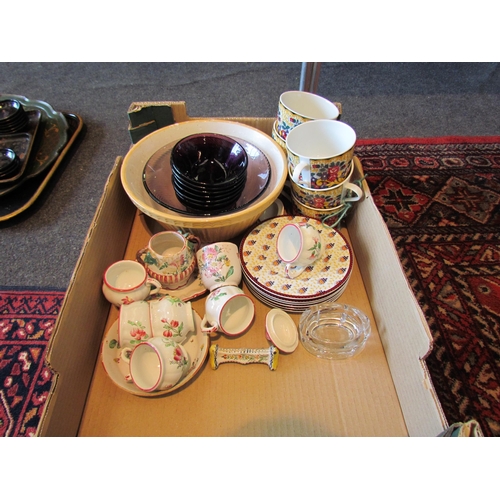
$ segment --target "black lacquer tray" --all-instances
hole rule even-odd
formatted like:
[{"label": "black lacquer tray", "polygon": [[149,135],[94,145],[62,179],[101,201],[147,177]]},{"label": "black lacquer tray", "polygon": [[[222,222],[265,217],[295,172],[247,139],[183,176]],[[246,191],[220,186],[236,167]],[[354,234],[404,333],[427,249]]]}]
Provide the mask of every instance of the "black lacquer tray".
[{"label": "black lacquer tray", "polygon": [[37,199],[44,190],[54,174],[60,166],[67,154],[74,144],[83,127],[83,120],[78,114],[63,113],[68,125],[67,136],[67,140],[64,145],[51,164],[44,167],[43,171],[36,171],[34,176],[29,176],[13,191],[0,196],[0,221],[5,221],[14,217],[28,209]]}]

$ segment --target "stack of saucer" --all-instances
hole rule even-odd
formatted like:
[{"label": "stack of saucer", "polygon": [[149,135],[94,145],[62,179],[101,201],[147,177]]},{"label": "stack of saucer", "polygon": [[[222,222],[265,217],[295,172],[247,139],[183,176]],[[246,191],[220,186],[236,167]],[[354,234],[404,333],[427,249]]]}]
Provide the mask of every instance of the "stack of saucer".
[{"label": "stack of saucer", "polygon": [[[240,256],[243,278],[251,293],[266,305],[294,313],[302,312],[311,306],[326,301],[335,301],[341,296],[347,286],[352,271],[353,254],[349,244],[342,235],[334,229],[328,228],[315,219],[301,216],[281,216],[266,221],[257,226],[242,239],[240,246]],[[285,263],[280,260],[276,248],[276,241],[281,228],[291,222],[308,222],[316,228],[321,236],[323,250],[319,259],[296,278],[291,279],[286,276]]]}]

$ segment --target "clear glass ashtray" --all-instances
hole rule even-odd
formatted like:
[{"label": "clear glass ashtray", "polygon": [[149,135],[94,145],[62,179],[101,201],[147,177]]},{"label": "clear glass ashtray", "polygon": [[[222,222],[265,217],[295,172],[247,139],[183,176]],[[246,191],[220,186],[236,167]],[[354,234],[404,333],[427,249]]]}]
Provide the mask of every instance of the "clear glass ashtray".
[{"label": "clear glass ashtray", "polygon": [[349,305],[332,302],[325,302],[311,307],[302,313],[299,323],[299,337],[302,344],[307,351],[320,358],[331,359],[346,359],[354,356],[362,351],[371,332],[371,325],[368,317],[361,311]]}]

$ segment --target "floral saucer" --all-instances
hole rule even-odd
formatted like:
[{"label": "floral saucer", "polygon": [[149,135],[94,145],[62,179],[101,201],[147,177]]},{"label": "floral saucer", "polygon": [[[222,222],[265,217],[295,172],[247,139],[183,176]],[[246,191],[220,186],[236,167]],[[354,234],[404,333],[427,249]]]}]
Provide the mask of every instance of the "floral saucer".
[{"label": "floral saucer", "polygon": [[[252,229],[242,240],[240,246],[240,257],[243,277],[248,286],[273,302],[291,305],[306,305],[329,298],[340,290],[349,279],[353,264],[353,254],[349,244],[343,236],[334,229],[322,225],[318,220],[301,216],[280,216],[265,221]],[[282,227],[291,222],[300,223],[307,222],[315,227],[321,235],[323,249],[321,257],[306,269],[304,273],[297,278],[289,279],[285,270],[285,263],[279,258],[276,248],[276,239]]]},{"label": "floral saucer", "polygon": [[210,341],[208,335],[201,331],[201,319],[197,313],[193,311],[196,329],[195,334],[191,334],[182,345],[188,354],[189,364],[185,374],[174,387],[161,391],[157,391],[149,393],[141,390],[132,383],[125,380],[129,372],[127,363],[122,360],[120,355],[121,351],[118,345],[118,320],[114,322],[110,328],[106,333],[101,348],[101,361],[106,372],[113,382],[120,388],[131,394],[138,396],[150,397],[159,396],[178,390],[192,379],[196,375],[203,365],[208,353]]}]

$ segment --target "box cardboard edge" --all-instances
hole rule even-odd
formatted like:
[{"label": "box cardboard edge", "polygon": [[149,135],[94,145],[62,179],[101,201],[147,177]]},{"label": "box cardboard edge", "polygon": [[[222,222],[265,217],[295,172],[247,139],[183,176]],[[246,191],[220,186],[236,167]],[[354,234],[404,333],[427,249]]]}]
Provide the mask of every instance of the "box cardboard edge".
[{"label": "box cardboard edge", "polygon": [[355,249],[355,253],[377,325],[408,430],[409,436],[436,436],[447,427],[447,421],[436,394],[424,360],[432,349],[432,336],[422,311],[405,276],[395,247],[387,227],[371,196],[368,185],[364,179],[363,188],[366,197],[357,206],[348,222],[348,230]]},{"label": "box cardboard edge", "polygon": [[129,202],[120,182],[120,169],[122,158],[118,157],[108,178],[99,204],[89,229],[74,271],[49,344],[46,361],[53,374],[53,383],[40,424],[37,436],[76,436],[92,378],[106,320],[110,306],[103,296],[101,289],[103,269],[113,262],[122,258],[137,209]]}]

